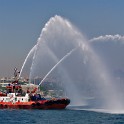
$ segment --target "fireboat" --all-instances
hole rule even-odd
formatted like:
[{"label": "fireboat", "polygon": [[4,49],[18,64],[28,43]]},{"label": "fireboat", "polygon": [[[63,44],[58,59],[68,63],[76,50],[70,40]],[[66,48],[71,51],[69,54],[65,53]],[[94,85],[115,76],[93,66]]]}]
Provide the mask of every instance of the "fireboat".
[{"label": "fireboat", "polygon": [[9,84],[6,86],[6,93],[2,92],[0,92],[0,109],[45,109],[43,110],[50,109],[65,109],[68,104],[70,103],[70,99],[66,98],[55,98],[47,99],[44,97],[42,97],[42,95],[38,93],[38,88],[36,88],[38,87],[34,88],[31,92],[28,88],[26,92],[23,91],[21,85],[19,84],[18,73],[19,73],[16,67],[14,70],[14,81],[13,81]]}]

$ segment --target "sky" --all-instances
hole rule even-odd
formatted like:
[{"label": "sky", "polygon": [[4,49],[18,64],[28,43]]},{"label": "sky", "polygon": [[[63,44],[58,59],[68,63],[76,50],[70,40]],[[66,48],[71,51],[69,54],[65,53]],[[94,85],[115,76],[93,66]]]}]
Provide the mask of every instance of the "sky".
[{"label": "sky", "polygon": [[[0,0],[0,77],[9,77],[14,74],[13,73],[13,68],[18,66],[19,70],[20,70],[23,63],[27,55],[31,48],[35,45],[43,27],[47,23],[50,18],[56,15],[59,15],[71,21],[88,39],[93,39],[91,38],[107,35],[114,35],[118,34],[122,36],[123,36],[124,32],[124,26],[123,28],[124,18],[124,9],[123,4],[124,6],[124,1],[122,0],[56,0],[52,1],[44,0]],[[95,48],[96,48],[98,52],[102,47],[103,50],[105,46],[107,51],[109,49],[108,45],[104,45],[104,47],[100,44],[98,49],[98,45],[95,44]],[[106,56],[108,52],[103,53],[102,51],[100,55]],[[113,63],[116,64],[118,63],[122,65],[119,67],[123,67],[123,60],[121,63],[117,62]],[[116,56],[120,55],[123,51],[116,53],[117,55]],[[111,49],[115,51],[115,47],[112,46]],[[117,47],[116,50],[120,50],[120,47]],[[120,60],[124,56],[122,56],[118,59]],[[115,60],[114,56],[112,60]]]}]

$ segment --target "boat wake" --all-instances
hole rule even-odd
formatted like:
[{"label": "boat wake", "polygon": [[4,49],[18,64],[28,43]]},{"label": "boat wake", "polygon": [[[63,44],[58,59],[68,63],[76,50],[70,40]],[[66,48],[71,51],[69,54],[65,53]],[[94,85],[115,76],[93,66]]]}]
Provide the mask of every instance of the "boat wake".
[{"label": "boat wake", "polygon": [[78,110],[89,111],[102,113],[115,114],[124,114],[124,110],[120,110],[119,108],[119,110],[115,109],[116,110],[112,109],[114,110],[106,109],[102,108],[104,109],[95,108],[88,108],[85,106],[71,106],[71,105],[67,107],[67,109],[72,110]]}]

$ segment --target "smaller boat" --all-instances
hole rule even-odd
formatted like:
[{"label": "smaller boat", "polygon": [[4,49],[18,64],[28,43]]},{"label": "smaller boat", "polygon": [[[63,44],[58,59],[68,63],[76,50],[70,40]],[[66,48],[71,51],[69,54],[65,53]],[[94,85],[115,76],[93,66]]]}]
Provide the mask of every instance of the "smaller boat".
[{"label": "smaller boat", "polygon": [[34,91],[29,91],[29,90],[28,88],[27,92],[25,92],[23,91],[21,86],[18,82],[17,75],[17,69],[15,69],[14,76],[15,76],[15,80],[7,86],[6,85],[6,89],[7,93],[0,92],[0,109],[65,109],[66,107],[70,102],[71,101],[67,98],[55,98],[47,99],[41,96],[41,94],[37,93],[37,89],[39,88],[36,87],[32,90]]}]

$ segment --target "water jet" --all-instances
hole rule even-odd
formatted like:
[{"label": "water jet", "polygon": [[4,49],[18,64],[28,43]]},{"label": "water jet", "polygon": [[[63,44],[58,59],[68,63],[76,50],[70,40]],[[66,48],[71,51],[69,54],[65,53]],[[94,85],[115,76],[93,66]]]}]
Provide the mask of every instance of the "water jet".
[{"label": "water jet", "polygon": [[[56,15],[55,17],[50,18],[41,32],[40,38],[39,36],[36,46],[31,50],[25,61],[21,73],[25,67],[25,65],[27,62],[28,58],[32,58],[31,61],[30,73],[29,76],[30,80],[37,76],[42,77],[40,76],[44,77],[40,84],[39,85],[44,81],[46,77],[53,74],[60,78],[60,82],[63,83],[64,86],[63,86],[66,91],[68,98],[69,96],[75,105],[79,104],[76,102],[79,101],[88,105],[94,108],[100,108],[114,110],[112,109],[118,110],[123,109],[123,102],[114,81],[111,76],[107,68],[104,63],[105,62],[102,62],[100,57],[95,53],[87,41],[79,30],[70,22],[68,20]],[[78,47],[75,52],[68,57],[65,56],[73,50],[73,49]],[[91,101],[85,98],[89,98],[91,97],[95,99]],[[57,63],[61,63],[62,61],[61,67],[59,64],[56,66]],[[63,61],[63,57],[67,58]]]}]

